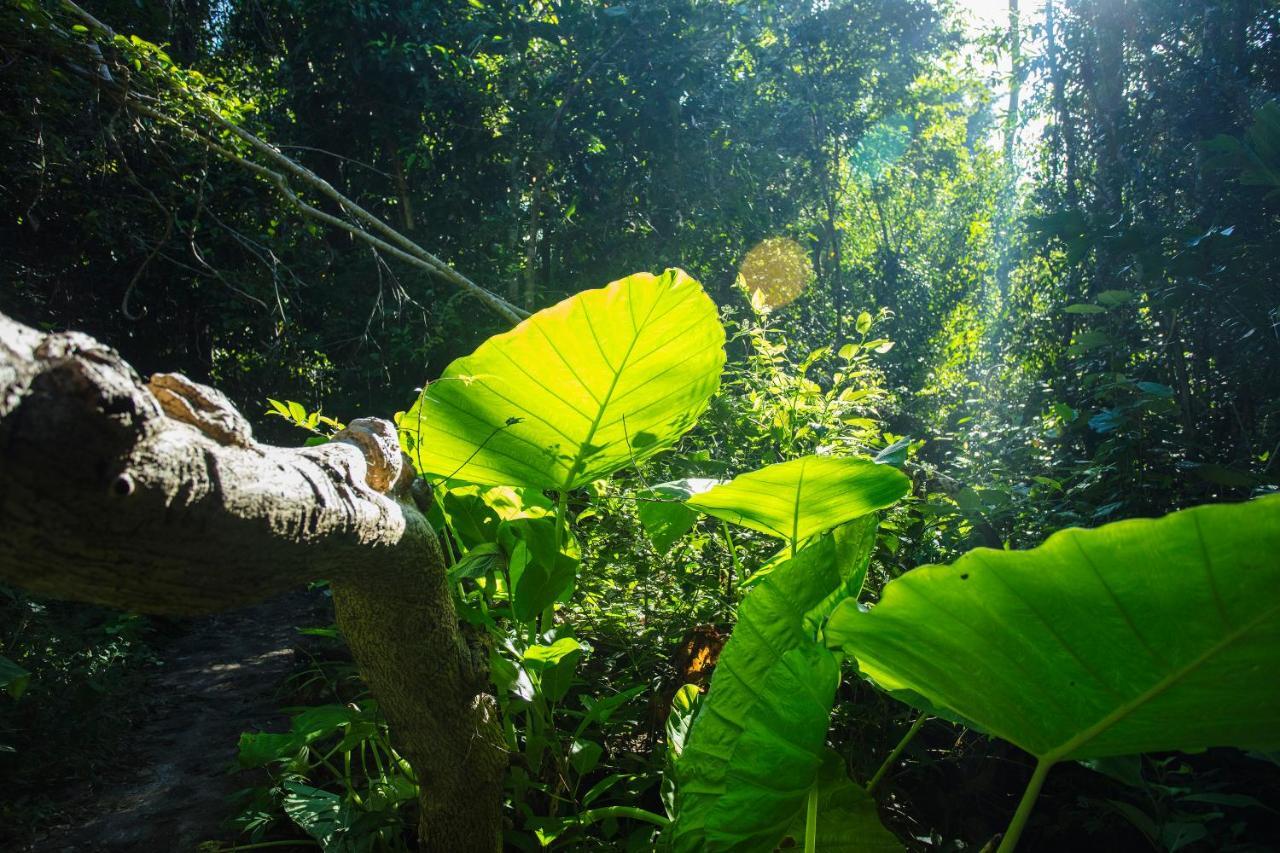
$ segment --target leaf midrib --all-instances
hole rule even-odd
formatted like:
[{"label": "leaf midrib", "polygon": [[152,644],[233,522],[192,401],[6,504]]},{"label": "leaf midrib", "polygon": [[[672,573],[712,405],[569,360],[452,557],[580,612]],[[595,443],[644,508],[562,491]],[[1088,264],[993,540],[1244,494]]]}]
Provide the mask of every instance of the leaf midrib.
[{"label": "leaf midrib", "polygon": [[[566,491],[571,488],[575,477],[579,472],[579,467],[585,467],[585,450],[590,445],[613,396],[623,373],[638,341],[647,327],[660,299],[654,299],[643,321],[636,326],[631,340],[616,369],[613,369],[613,377],[584,439],[580,442],[578,451],[560,487],[560,491]],[[607,366],[608,361],[602,358]]]},{"label": "leaf midrib", "polygon": [[1171,673],[1138,696],[1124,704],[1058,747],[1038,757],[1045,761],[1054,762],[1062,760],[1124,720],[1128,716],[1166,692],[1220,653],[1248,634],[1265,621],[1280,612],[1280,603],[1277,603],[1218,642],[1191,661]]},{"label": "leaf midrib", "polygon": [[791,555],[795,557],[799,538],[798,534],[801,502],[801,494],[808,462],[808,457],[803,457],[801,463],[796,485],[793,507],[791,542]]}]

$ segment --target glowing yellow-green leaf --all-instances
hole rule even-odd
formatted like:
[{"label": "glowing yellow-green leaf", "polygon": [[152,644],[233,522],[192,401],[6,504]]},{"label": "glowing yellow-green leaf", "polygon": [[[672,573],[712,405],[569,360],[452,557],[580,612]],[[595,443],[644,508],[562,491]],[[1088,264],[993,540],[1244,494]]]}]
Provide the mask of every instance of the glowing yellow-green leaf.
[{"label": "glowing yellow-green leaf", "polygon": [[576,295],[534,315],[509,332],[488,339],[473,354],[454,361],[398,424],[413,440],[412,456],[424,472],[477,483],[568,490],[599,479],[670,446],[693,424],[717,388],[724,361],[724,335],[715,306],[695,280],[674,268],[659,276],[643,273]]}]

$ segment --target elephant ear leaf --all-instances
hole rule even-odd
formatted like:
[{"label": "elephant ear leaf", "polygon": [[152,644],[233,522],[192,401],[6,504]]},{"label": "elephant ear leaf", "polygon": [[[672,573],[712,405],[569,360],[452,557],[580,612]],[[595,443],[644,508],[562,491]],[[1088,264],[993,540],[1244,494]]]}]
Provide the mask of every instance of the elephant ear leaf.
[{"label": "elephant ear leaf", "polygon": [[676,819],[670,831],[675,851],[770,850],[784,837],[804,808],[822,765],[830,713],[841,674],[836,659],[816,638],[816,630],[835,605],[832,594],[860,584],[874,538],[875,516],[857,522],[857,530],[843,542],[825,535],[768,574],[741,603],[736,629],[721,654],[707,694],[689,732],[677,764]]},{"label": "elephant ear leaf", "polygon": [[480,484],[522,486],[562,491],[579,487],[671,446],[692,426],[718,387],[724,360],[724,333],[714,304],[695,280],[674,268],[658,276],[641,273],[571,297],[528,318],[511,331],[490,338],[472,354],[453,362],[398,421],[416,465],[424,472]]},{"label": "elephant ear leaf", "polygon": [[811,455],[743,474],[728,482],[691,497],[686,502],[690,507],[718,518],[796,543],[876,510],[891,506],[907,493],[911,481],[897,469],[862,458]]},{"label": "elephant ear leaf", "polygon": [[[875,799],[862,787],[850,780],[842,758],[832,750],[827,750],[819,774],[817,792],[817,829],[814,849],[820,853],[900,853],[904,848],[897,838],[881,823]],[[794,842],[793,849],[803,848],[805,825],[804,818],[801,814],[793,824],[788,834]]]},{"label": "elephant ear leaf", "polygon": [[887,584],[879,604],[866,612],[849,601],[837,608],[826,628],[826,641],[854,658],[862,672],[887,689],[916,694],[1029,751],[1045,765],[1063,760],[1224,746],[1270,750],[1280,743],[1280,496],[1242,504],[1202,506],[1153,520],[1122,521],[1095,529],[1059,531],[1038,548],[1020,552],[977,549],[948,566],[925,566]]},{"label": "elephant ear leaf", "polygon": [[684,501],[691,497],[717,485],[722,481],[706,478],[688,478],[680,480],[658,484],[637,493],[637,514],[642,526],[657,552],[666,552],[682,536],[693,528],[699,516],[697,512],[685,505]]}]

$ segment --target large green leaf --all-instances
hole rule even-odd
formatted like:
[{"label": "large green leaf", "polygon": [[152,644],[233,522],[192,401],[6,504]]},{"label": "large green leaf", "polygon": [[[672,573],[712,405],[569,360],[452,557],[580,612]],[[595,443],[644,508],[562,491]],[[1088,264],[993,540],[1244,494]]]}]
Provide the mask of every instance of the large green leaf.
[{"label": "large green leaf", "polygon": [[578,544],[570,531],[562,529],[557,550],[556,521],[555,517],[524,517],[502,522],[497,531],[498,544],[508,556],[508,571],[510,576],[512,613],[518,621],[527,622],[557,601],[567,600],[573,589],[581,554]]},{"label": "large green leaf", "polygon": [[865,535],[875,519],[859,523],[860,530],[848,541],[861,543],[867,550],[857,554],[853,546],[838,547],[835,536],[825,536],[773,570],[742,602],[735,631],[720,656],[709,690],[691,727],[677,764],[676,820],[671,831],[675,850],[771,850],[801,813],[822,764],[830,712],[839,680],[839,668],[831,655],[816,639],[817,627],[835,604],[831,593],[861,584],[874,535]]},{"label": "large green leaf", "polygon": [[720,480],[705,478],[687,478],[679,480],[658,484],[637,493],[637,514],[642,526],[654,547],[659,553],[664,553],[697,523],[698,513],[686,506],[684,501],[721,483]]},{"label": "large green leaf", "polygon": [[1153,520],[1123,521],[1092,530],[1062,530],[1033,551],[1013,552],[979,549],[946,566],[924,566],[886,585],[880,603],[868,612],[847,601],[830,617],[825,638],[855,658],[862,671],[886,688],[912,691],[1037,755],[1043,763],[1165,750],[1196,750],[1217,745],[1272,750],[1280,744],[1280,497],[1243,504],[1202,506]]},{"label": "large green leaf", "polygon": [[710,515],[781,538],[794,543],[873,511],[892,505],[908,491],[911,481],[897,469],[861,458],[820,456],[807,456],[744,474],[687,500],[688,505]]},{"label": "large green leaf", "polygon": [[[817,826],[815,849],[820,853],[900,853],[904,846],[881,823],[875,800],[863,787],[854,783],[849,777],[843,761],[837,753],[827,749],[818,780]],[[800,849],[804,843],[805,819],[803,813],[794,822],[788,834],[794,840],[793,849]]]},{"label": "large green leaf", "polygon": [[724,333],[715,306],[696,281],[677,269],[660,275],[636,274],[599,289],[582,292],[528,318],[513,330],[490,338],[470,355],[454,361],[399,421],[400,429],[415,435],[412,456],[424,472],[479,483],[568,490],[605,476],[672,445],[693,424],[717,388],[724,361]]}]

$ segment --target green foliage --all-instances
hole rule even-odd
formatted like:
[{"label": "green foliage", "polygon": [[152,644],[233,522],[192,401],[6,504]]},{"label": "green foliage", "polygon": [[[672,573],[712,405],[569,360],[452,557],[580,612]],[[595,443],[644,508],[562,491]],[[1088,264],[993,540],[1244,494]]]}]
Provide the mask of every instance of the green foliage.
[{"label": "green foliage", "polygon": [[144,698],[136,692],[141,672],[154,661],[152,623],[144,617],[34,598],[0,585],[0,773],[12,788],[0,807],[0,844],[27,844],[62,804],[57,791],[45,789],[46,779],[85,778],[117,767],[129,748],[129,734],[145,712]]},{"label": "green foliage", "polygon": [[700,511],[783,539],[795,549],[801,541],[873,511],[892,505],[907,493],[910,483],[907,477],[891,466],[878,464],[868,459],[806,456],[744,474],[686,500],[688,505]]},{"label": "green foliage", "polygon": [[[866,343],[847,343],[835,350],[829,344],[806,347],[804,335],[783,325],[780,314],[751,311],[733,324],[731,337],[742,342],[744,353],[727,366],[724,383],[726,392],[717,398],[704,421],[707,451],[717,460],[738,470],[748,470],[813,453],[865,453],[886,444],[882,422],[894,411],[894,397],[885,386],[883,338],[871,338],[876,325],[860,338]],[[876,324],[888,321],[882,314]]]},{"label": "green foliage", "polygon": [[[852,781],[838,753],[827,749],[816,782],[816,811],[817,821],[814,848],[823,853],[898,853],[905,848],[881,822],[876,802],[865,789]],[[798,816],[786,835],[797,842],[805,839],[805,821]]]},{"label": "green foliage", "polygon": [[303,405],[294,401],[282,402],[268,397],[269,408],[265,414],[281,418],[295,426],[321,436],[330,436],[344,429],[345,425],[319,411],[308,412]]},{"label": "green foliage", "polygon": [[1268,188],[1274,191],[1280,190],[1280,102],[1270,101],[1258,109],[1254,114],[1252,126],[1246,132],[1243,140],[1223,134],[1205,143],[1205,147],[1210,156],[1206,163],[1206,168],[1217,168],[1238,172],[1241,182],[1246,185]]},{"label": "green foliage", "polygon": [[[1065,531],[1028,552],[973,551],[951,566],[924,567],[886,585],[880,603],[868,611],[856,601],[857,589],[833,576],[839,563],[834,538],[826,537],[773,570],[744,601],[736,629],[676,766],[678,805],[672,838],[676,849],[750,849],[776,844],[788,826],[799,825],[802,802],[812,793],[838,676],[822,653],[819,639],[853,657],[862,673],[892,695],[1012,741],[1039,758],[1039,766],[1001,849],[1015,845],[1048,768],[1058,761],[1227,745],[1264,750],[1277,747],[1279,693],[1264,673],[1274,670],[1280,614],[1274,593],[1280,533],[1280,498],[1240,505],[1200,507],[1152,521],[1125,521],[1092,531]],[[804,831],[818,831],[811,810]]]},{"label": "green foliage", "polygon": [[[1213,3],[1053,1],[1021,18],[1041,43],[1018,116],[1003,104],[1009,32],[962,35],[946,4],[918,0],[570,3],[443,2],[152,4],[106,2],[93,11],[122,33],[110,41],[53,5],[21,0],[0,10],[0,128],[9,216],[0,226],[10,275],[0,308],[37,324],[93,330],[145,369],[181,369],[250,402],[272,395],[266,432],[287,423],[322,441],[342,425],[320,412],[392,411],[425,385],[399,423],[406,449],[437,488],[434,510],[463,620],[489,635],[511,761],[507,843],[514,848],[649,849],[663,804],[679,829],[708,817],[714,831],[803,844],[808,810],[755,789],[777,774],[816,806],[819,848],[879,844],[873,805],[847,778],[881,750],[891,703],[854,678],[838,682],[819,641],[846,632],[880,656],[862,663],[893,694],[1049,755],[1198,642],[1224,638],[1217,605],[1192,586],[1204,568],[1182,521],[1059,536],[1034,552],[979,552],[940,568],[974,546],[1026,547],[1056,530],[1275,492],[1280,428],[1274,288],[1279,273],[1275,13],[1266,3]],[[129,66],[128,85],[185,122],[210,110],[272,140],[350,197],[528,309],[554,306],[505,334],[466,301],[382,249],[374,252],[291,213],[272,182],[236,170],[180,125],[115,111],[89,46]],[[1142,760],[1143,787],[1117,791],[1107,776],[1081,783],[1042,845],[1129,832],[1167,849],[1248,845],[1266,811],[1244,801],[1277,780],[1216,754]],[[31,677],[21,701],[3,697],[0,740],[27,779],[35,730],[70,744],[69,718],[89,717],[146,653],[134,623],[77,622],[62,606],[17,603],[0,652]],[[255,740],[275,778],[258,810],[337,850],[395,843],[406,808],[369,808],[374,773],[345,780],[314,760],[353,730],[345,723],[310,741],[293,730]],[[941,846],[980,847],[995,832],[979,804],[1002,802],[1009,782],[976,768],[1004,746],[978,738],[940,738],[905,758],[900,787],[882,796],[894,830]],[[724,654],[729,667],[744,654],[764,603],[814,598],[804,618],[780,604],[792,649],[769,663],[739,707],[723,666],[708,697],[696,698],[679,655],[689,635],[746,621]],[[693,764],[704,781],[741,760],[751,783],[692,817],[678,810],[675,785],[714,709],[740,718],[750,751]],[[1252,686],[1192,717],[1173,688],[1108,731],[1108,751],[1173,743],[1192,724],[1244,725]],[[1221,591],[1226,612],[1268,606],[1266,567]],[[746,261],[757,247],[782,247],[795,277],[746,282]],[[707,288],[674,271],[594,289],[606,272],[648,268],[658,258],[680,263]],[[1234,531],[1219,523],[1204,528],[1211,569],[1228,573]],[[935,598],[985,629],[972,639],[931,606]],[[834,563],[798,579],[793,558],[814,561],[819,546]],[[1015,132],[1009,158],[991,140],[1007,114]],[[0,688],[17,694],[25,676],[0,660]],[[1247,682],[1215,654],[1198,672]],[[377,724],[363,753],[387,757],[386,732]],[[1158,580],[1143,594],[1130,571],[1119,552]],[[826,693],[849,697],[825,731]],[[928,791],[947,772],[975,790]],[[212,137],[232,152],[245,150],[224,128]],[[1159,712],[1149,740],[1131,727]]]},{"label": "green foliage", "polygon": [[723,650],[707,699],[701,704],[675,768],[677,782],[676,817],[670,838],[676,850],[763,849],[777,843],[803,811],[824,761],[825,737],[840,675],[838,665],[819,640],[819,627],[842,596],[860,589],[874,541],[875,516],[854,524],[854,548],[840,548],[834,535],[824,536],[772,570],[743,601],[734,634]]},{"label": "green foliage", "polygon": [[409,451],[421,471],[477,483],[563,490],[577,488],[668,448],[691,427],[717,387],[724,360],[722,331],[713,305],[696,281],[677,269],[657,277],[641,273],[598,290],[584,292],[530,318],[515,329],[486,341],[473,355],[455,361],[400,421],[400,428],[414,437]]},{"label": "green foliage", "polygon": [[0,687],[13,699],[19,699],[25,691],[30,681],[30,673],[7,658],[0,657]]},{"label": "green foliage", "polygon": [[687,500],[720,484],[723,481],[707,478],[686,478],[681,480],[658,484],[637,493],[637,516],[655,550],[661,553],[666,551],[682,536],[690,531],[697,522],[698,513],[684,504]]},{"label": "green foliage", "polygon": [[698,713],[677,765],[677,811],[671,839],[676,850],[761,849],[779,841],[803,806],[821,765],[828,721],[840,675],[836,661],[805,627],[805,612],[826,598],[841,582],[835,568],[833,540],[827,536],[772,572],[743,602],[734,636],[724,649],[707,698]]},{"label": "green foliage", "polygon": [[1280,585],[1280,499],[1269,498],[1245,504],[1199,507],[1154,520],[1123,521],[1091,531],[1062,531],[1038,548],[1023,552],[974,551],[950,565],[920,568],[885,586],[880,603],[865,614],[851,601],[839,607],[827,627],[827,642],[855,658],[861,671],[887,690],[912,690],[935,708],[947,709],[988,732],[1006,738],[1046,762],[1227,745],[1266,750],[1280,746],[1280,686],[1263,674],[1280,666],[1280,604],[1274,592]]},{"label": "green foliage", "polygon": [[[249,845],[279,843],[280,835],[303,833],[325,850],[340,853],[381,853],[408,850],[407,838],[419,789],[412,769],[393,747],[386,722],[341,651],[340,636],[335,626],[299,629],[299,633],[311,638],[308,663],[287,682],[291,695],[319,703],[285,709],[291,717],[287,732],[242,732],[237,747],[237,766],[255,773],[253,786],[238,792],[235,797],[237,812],[230,822],[247,837]],[[211,842],[203,850],[240,849]],[[264,773],[270,779],[265,785],[259,781]]]}]

